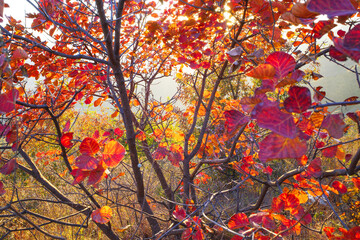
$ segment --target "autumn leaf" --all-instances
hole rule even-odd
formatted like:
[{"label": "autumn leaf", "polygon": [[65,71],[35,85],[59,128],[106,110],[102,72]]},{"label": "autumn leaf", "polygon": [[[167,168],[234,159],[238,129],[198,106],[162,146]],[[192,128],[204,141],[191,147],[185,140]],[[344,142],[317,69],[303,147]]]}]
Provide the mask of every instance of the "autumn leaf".
[{"label": "autumn leaf", "polygon": [[21,47],[17,47],[13,53],[12,59],[17,60],[23,59],[27,59],[28,57],[28,55],[25,50]]},{"label": "autumn leaf", "polygon": [[360,177],[356,177],[358,178],[353,178],[352,181],[355,187],[360,190]]},{"label": "autumn leaf", "polygon": [[309,89],[305,87],[293,86],[289,89],[289,96],[284,102],[284,106],[287,111],[290,112],[300,113],[306,111],[311,105],[311,94]]},{"label": "autumn leaf", "polygon": [[322,148],[322,153],[324,157],[331,158],[335,157],[336,154],[338,149],[337,146],[332,146],[334,147],[327,147],[323,149]]},{"label": "autumn leaf", "polygon": [[275,68],[270,64],[262,64],[253,69],[248,73],[246,74],[247,76],[259,79],[271,79],[275,76],[276,72]]},{"label": "autumn leaf", "polygon": [[259,159],[264,162],[275,159],[296,158],[300,158],[305,154],[307,150],[307,146],[306,142],[301,140],[297,137],[292,139],[279,135],[275,133],[271,133],[262,140],[259,144],[260,151],[259,152]]},{"label": "autumn leaf", "polygon": [[279,107],[277,102],[272,102],[266,101],[268,102],[263,102],[258,104],[254,109],[252,113],[252,118],[256,119],[259,126],[260,127],[269,129],[285,137],[291,138],[295,138],[297,131],[292,115],[281,111]]},{"label": "autumn leaf", "polygon": [[294,4],[291,10],[291,13],[295,16],[299,18],[309,19],[314,18],[320,14],[316,12],[312,12],[308,10],[305,3],[300,3],[298,2]]},{"label": "autumn leaf", "polygon": [[249,220],[246,214],[244,213],[238,213],[234,215],[230,218],[230,219],[228,223],[228,227],[233,230],[236,229],[238,229],[249,225]]},{"label": "autumn leaf", "polygon": [[98,143],[95,139],[88,137],[81,142],[81,143],[79,147],[80,152],[83,154],[93,155],[97,153],[99,151],[100,147]]},{"label": "autumn leaf", "polygon": [[317,22],[313,28],[312,32],[315,38],[319,39],[320,38],[325,34],[329,32],[330,30],[336,26],[337,25],[333,23],[333,20],[323,20],[325,21],[321,21]]},{"label": "autumn leaf", "polygon": [[88,170],[92,170],[97,168],[99,161],[99,160],[90,155],[86,154],[83,154],[76,158],[76,162],[75,164],[79,169]]},{"label": "autumn leaf", "polygon": [[78,169],[80,168],[76,168],[72,170],[70,174],[74,177],[74,182],[73,180],[72,185],[75,185],[81,183],[85,178],[89,176],[90,172],[86,170]]},{"label": "autumn leaf", "polygon": [[329,49],[329,55],[333,58],[338,61],[346,61],[347,59],[347,55],[340,51],[338,49],[333,46],[332,45]]},{"label": "autumn leaf", "polygon": [[73,138],[73,132],[69,132],[67,133],[66,133],[62,135],[60,141],[61,139],[61,144],[66,148],[70,148],[74,145],[73,144],[71,141]]},{"label": "autumn leaf", "polygon": [[114,140],[108,141],[105,145],[103,153],[103,160],[105,164],[109,167],[116,167],[124,157],[126,152],[126,151],[123,145]]},{"label": "autumn leaf", "polygon": [[327,115],[323,121],[322,126],[322,127],[328,131],[329,135],[337,139],[341,138],[343,136],[344,130],[346,126],[345,122],[343,120],[342,114],[340,113],[338,114],[331,114]]},{"label": "autumn leaf", "polygon": [[326,92],[325,91],[321,91],[321,89],[324,87],[319,86],[317,87],[315,88],[317,89],[315,89],[313,97],[315,102],[319,102],[326,96]]},{"label": "autumn leaf", "polygon": [[334,187],[339,193],[344,194],[347,192],[347,187],[342,183],[336,180],[332,183],[332,187]]},{"label": "autumn leaf", "polygon": [[168,153],[168,160],[170,161],[173,166],[177,167],[181,166],[178,164],[184,159],[183,152],[183,148],[181,146],[176,144],[172,144],[169,150],[171,150]]},{"label": "autumn leaf", "polygon": [[175,210],[173,212],[173,216],[179,221],[181,221],[185,219],[187,215],[185,209],[182,207],[180,207],[176,205],[175,208]]},{"label": "autumn leaf", "polygon": [[10,127],[9,126],[0,124],[0,137],[6,136],[10,130]]},{"label": "autumn leaf", "polygon": [[308,3],[307,7],[310,11],[328,15],[330,19],[336,16],[350,15],[356,13],[357,13],[357,11],[351,3],[350,0],[335,0],[337,1],[329,0],[310,0]]},{"label": "autumn leaf", "polygon": [[343,46],[349,50],[360,51],[360,24],[358,24],[354,27],[345,35],[343,43]]},{"label": "autumn leaf", "polygon": [[104,206],[92,212],[91,216],[92,220],[96,222],[101,224],[105,224],[109,222],[111,217],[112,217],[112,209],[108,206]]},{"label": "autumn leaf", "polygon": [[279,79],[281,79],[288,75],[291,72],[295,70],[296,63],[294,58],[289,54],[284,52],[278,51],[280,52],[275,52],[269,55],[266,60],[266,63],[270,64],[275,68],[276,72],[275,77]]},{"label": "autumn leaf", "polygon": [[18,163],[17,165],[16,159],[12,159],[10,160],[0,168],[0,173],[5,174],[3,175],[8,175],[12,173],[18,168]]},{"label": "autumn leaf", "polygon": [[4,182],[0,181],[0,196],[2,196],[6,193],[6,189],[5,191],[3,183]]},{"label": "autumn leaf", "polygon": [[321,164],[321,160],[320,158],[316,158],[314,159],[313,159],[307,168],[306,172],[305,173],[307,177],[312,177],[317,178],[321,176],[322,172]]},{"label": "autumn leaf", "polygon": [[15,103],[19,95],[19,91],[16,89],[11,89],[13,90],[8,90],[7,92],[0,94],[0,113],[7,113],[13,111],[15,108]]},{"label": "autumn leaf", "polygon": [[165,147],[160,146],[152,153],[152,158],[153,156],[154,160],[161,160],[165,158],[169,153],[168,149]]},{"label": "autumn leaf", "polygon": [[225,123],[225,127],[229,133],[231,133],[238,129],[241,126],[249,122],[250,119],[251,118],[236,110],[228,110],[230,111],[225,111],[224,114],[226,120]]},{"label": "autumn leaf", "polygon": [[106,164],[102,161],[101,160],[96,169],[92,170],[89,172],[89,176],[88,180],[87,185],[95,185],[100,182],[103,178],[107,177],[107,168]]}]

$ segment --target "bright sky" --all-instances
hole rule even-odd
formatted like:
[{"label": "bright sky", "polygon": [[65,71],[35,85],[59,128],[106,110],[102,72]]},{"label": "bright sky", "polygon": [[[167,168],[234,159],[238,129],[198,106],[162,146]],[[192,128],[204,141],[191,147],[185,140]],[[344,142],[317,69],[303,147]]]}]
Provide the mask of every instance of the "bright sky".
[{"label": "bright sky", "polygon": [[3,24],[7,23],[6,15],[7,16],[11,16],[18,20],[21,20],[23,24],[25,20],[25,14],[28,13],[34,12],[32,9],[34,8],[25,0],[5,0],[5,4],[6,2],[10,7],[4,9],[4,22]]}]

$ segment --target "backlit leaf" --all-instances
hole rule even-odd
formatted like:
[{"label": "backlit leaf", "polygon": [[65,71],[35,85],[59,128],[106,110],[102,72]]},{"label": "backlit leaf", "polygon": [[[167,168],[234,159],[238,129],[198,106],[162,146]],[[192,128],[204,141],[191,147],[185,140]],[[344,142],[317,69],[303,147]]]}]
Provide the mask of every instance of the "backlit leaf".
[{"label": "backlit leaf", "polygon": [[291,13],[295,16],[299,18],[303,18],[305,19],[310,18],[314,18],[319,15],[319,13],[310,11],[307,8],[305,3],[295,3],[292,8],[291,11]]},{"label": "backlit leaf", "polygon": [[28,55],[25,50],[21,47],[17,47],[13,53],[12,59],[13,58],[15,60],[25,59],[28,58]]},{"label": "backlit leaf", "polygon": [[4,93],[0,94],[0,114],[2,113],[6,113],[10,112],[15,109],[15,103],[19,95],[19,91],[16,89],[11,89]]},{"label": "backlit leaf", "polygon": [[326,116],[323,122],[322,127],[328,131],[329,135],[333,137],[338,139],[342,137],[346,126],[345,122],[343,120],[342,114],[338,113],[340,114],[330,114]]},{"label": "backlit leaf", "polygon": [[271,54],[267,57],[266,62],[266,63],[270,64],[275,68],[276,72],[275,77],[279,79],[281,79],[288,75],[291,72],[295,70],[296,63],[294,58],[289,54],[284,52],[279,51]]},{"label": "backlit leaf", "polygon": [[344,194],[347,192],[347,187],[342,183],[336,180],[332,183],[332,187],[334,187],[339,193]]},{"label": "backlit leaf", "polygon": [[302,141],[297,137],[292,139],[279,135],[275,133],[271,133],[262,140],[259,144],[260,151],[259,152],[259,159],[264,162],[275,159],[296,158],[300,158],[305,154],[307,150],[307,146],[306,141]]},{"label": "backlit leaf", "polygon": [[180,207],[176,205],[175,208],[175,210],[173,212],[173,216],[179,221],[181,221],[186,218],[187,215],[186,212],[183,207]]},{"label": "backlit leaf", "polygon": [[92,170],[97,168],[99,161],[99,160],[90,155],[86,154],[83,154],[76,158],[76,163],[75,161],[76,166],[80,169],[87,170]]},{"label": "backlit leaf", "polygon": [[308,177],[312,177],[317,178],[321,176],[322,172],[321,163],[321,159],[319,158],[315,158],[309,165],[306,171],[307,178]]},{"label": "backlit leaf", "polygon": [[174,167],[179,167],[179,162],[184,160],[183,152],[183,148],[179,145],[175,144],[172,144],[168,153],[168,159]]},{"label": "backlit leaf", "polygon": [[324,87],[319,86],[317,87],[316,88],[314,92],[314,96],[313,97],[315,102],[319,102],[326,96],[326,92],[325,91],[321,91],[321,89]]},{"label": "backlit leaf", "polygon": [[0,173],[5,174],[3,175],[8,175],[15,171],[16,169],[17,167],[18,169],[18,163],[17,165],[16,159],[12,159],[10,160],[0,168]]},{"label": "backlit leaf", "polygon": [[249,225],[249,220],[246,214],[244,213],[238,213],[234,215],[230,218],[230,219],[228,223],[228,227],[233,230],[236,229],[244,227]]},{"label": "backlit leaf", "polygon": [[83,169],[76,168],[75,170],[74,168],[70,174],[74,177],[74,182],[73,180],[72,185],[75,185],[81,183],[88,175],[89,177],[90,172],[86,170],[81,170]]},{"label": "backlit leaf", "polygon": [[335,45],[335,48],[340,52],[346,55],[352,59],[357,62],[359,62],[360,58],[360,51],[356,51],[348,49],[347,48],[343,46],[343,39],[339,38],[334,38],[333,41]]},{"label": "backlit leaf", "polygon": [[98,143],[95,139],[88,137],[81,142],[81,143],[79,147],[80,152],[83,154],[93,155],[97,153],[99,151],[100,147]]},{"label": "backlit leaf", "polygon": [[224,115],[226,119],[225,123],[225,127],[229,133],[233,132],[239,128],[240,126],[246,124],[248,121],[249,123],[250,118],[242,113],[236,110],[231,110],[227,111],[224,111]]},{"label": "backlit leaf", "polygon": [[337,1],[331,0],[310,0],[307,6],[308,10],[319,13],[328,15],[329,18],[332,18],[336,16],[340,16],[353,14],[357,12],[357,11],[351,3],[350,0],[335,0]]},{"label": "backlit leaf", "polygon": [[248,73],[246,74],[247,76],[259,79],[270,79],[274,77],[276,72],[275,68],[270,64],[262,64],[253,69]]},{"label": "backlit leaf", "polygon": [[258,126],[260,127],[269,129],[279,134],[289,138],[295,138],[297,130],[292,115],[281,111],[279,107],[277,102],[272,102],[266,101],[268,102],[263,102],[258,104],[254,109],[252,113],[252,118],[257,119]]},{"label": "backlit leaf", "polygon": [[333,46],[332,45],[329,49],[329,55],[336,60],[341,61],[346,61],[347,59],[347,55],[340,51],[336,48]]},{"label": "backlit leaf", "polygon": [[305,87],[293,86],[289,89],[289,96],[284,102],[284,106],[287,111],[290,112],[300,113],[306,111],[311,105],[311,94],[309,89]]},{"label": "backlit leaf", "polygon": [[162,147],[160,146],[152,153],[152,158],[153,156],[154,160],[161,160],[165,158],[168,154],[169,152],[167,148],[166,147]]},{"label": "backlit leaf", "polygon": [[109,222],[111,217],[112,217],[112,209],[108,206],[104,206],[92,212],[91,216],[92,220],[98,223],[103,224],[107,223]]},{"label": "backlit leaf", "polygon": [[330,30],[336,26],[336,24],[334,24],[332,20],[323,20],[325,21],[321,21],[317,22],[313,28],[312,32],[315,38],[319,39],[320,38],[325,34],[329,32]]},{"label": "backlit leaf", "polygon": [[360,24],[358,24],[354,27],[345,35],[343,45],[346,48],[350,50],[359,51],[360,51]]},{"label": "backlit leaf", "polygon": [[101,160],[96,169],[90,171],[88,180],[87,184],[90,185],[94,185],[100,182],[103,178],[107,177],[107,173],[106,172],[107,168],[106,164],[102,161]]},{"label": "backlit leaf", "polygon": [[124,157],[126,152],[126,151],[122,144],[114,140],[110,140],[112,141],[107,142],[104,148],[103,155],[103,160],[108,167],[116,167]]},{"label": "backlit leaf", "polygon": [[60,141],[61,139],[61,144],[66,148],[70,148],[74,145],[73,144],[71,141],[73,138],[73,132],[69,132],[67,133],[66,133],[62,135]]}]

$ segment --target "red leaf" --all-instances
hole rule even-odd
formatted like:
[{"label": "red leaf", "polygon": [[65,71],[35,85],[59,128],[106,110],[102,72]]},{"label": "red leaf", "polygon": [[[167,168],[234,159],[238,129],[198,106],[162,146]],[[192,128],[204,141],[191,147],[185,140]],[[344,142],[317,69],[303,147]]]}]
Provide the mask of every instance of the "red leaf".
[{"label": "red leaf", "polygon": [[326,96],[326,92],[324,91],[319,91],[323,88],[321,86],[317,86],[319,87],[316,87],[314,94],[314,96],[313,97],[315,102],[319,102]]},{"label": "red leaf", "polygon": [[328,15],[329,18],[332,18],[336,16],[350,15],[356,13],[357,13],[357,11],[351,3],[350,0],[335,0],[337,1],[331,0],[310,0],[307,6],[308,10],[319,13]]},{"label": "red leaf", "polygon": [[306,111],[311,105],[311,94],[309,89],[305,87],[293,86],[289,89],[289,96],[284,102],[284,106],[287,111],[290,112],[300,113]]},{"label": "red leaf", "polygon": [[360,51],[360,24],[358,24],[354,27],[345,35],[343,43],[343,46],[349,50]]},{"label": "red leaf", "polygon": [[0,196],[3,196],[6,192],[6,190],[4,188],[3,183],[4,182],[0,181]]},{"label": "red leaf", "polygon": [[173,216],[179,221],[181,221],[186,218],[187,215],[185,210],[183,210],[185,209],[176,205],[175,208],[175,210],[173,212]]},{"label": "red leaf", "polygon": [[87,171],[80,169],[76,168],[78,169],[73,169],[71,173],[72,176],[74,176],[74,180],[72,184],[73,185],[80,183],[88,176],[89,176],[90,172],[88,171]]},{"label": "red leaf", "polygon": [[74,145],[73,144],[71,141],[73,138],[73,132],[69,132],[67,133],[66,133],[62,135],[60,141],[61,139],[61,144],[66,148],[70,148]]},{"label": "red leaf", "polygon": [[24,59],[28,58],[28,55],[25,50],[21,47],[17,47],[13,53],[12,59],[17,60]]},{"label": "red leaf", "polygon": [[236,110],[231,110],[223,112],[226,119],[225,123],[225,127],[227,130],[227,131],[231,133],[238,129],[240,126],[245,124],[251,119],[247,116],[246,116],[242,113]]},{"label": "red leaf", "polygon": [[347,192],[347,187],[342,183],[338,181],[334,181],[332,184],[332,185],[339,193],[344,194]]},{"label": "red leaf", "polygon": [[17,89],[13,89],[1,94],[0,95],[0,113],[7,113],[13,111],[15,108],[15,103],[19,95],[19,93]]},{"label": "red leaf", "polygon": [[316,178],[320,177],[322,173],[321,164],[321,159],[319,158],[315,158],[309,165],[306,171],[307,178],[308,177],[312,177]]},{"label": "red leaf", "polygon": [[256,97],[243,97],[240,101],[241,106],[244,111],[248,113],[250,113],[256,105],[262,101],[260,98]]},{"label": "red leaf", "polygon": [[184,158],[183,153],[183,149],[180,145],[172,144],[170,148],[170,150],[168,154],[168,159],[171,163],[173,165],[176,167],[177,167],[181,166],[179,164],[180,161],[183,161]]},{"label": "red leaf", "polygon": [[107,167],[103,161],[100,161],[97,168],[91,171],[90,170],[89,177],[87,184],[90,185],[94,185],[100,182],[103,178],[107,177],[107,172],[106,174]]},{"label": "red leaf", "polygon": [[234,215],[230,218],[230,219],[228,223],[228,227],[233,230],[236,229],[244,227],[249,225],[249,221],[247,215],[244,213],[238,213]]},{"label": "red leaf", "polygon": [[0,137],[6,136],[10,130],[10,127],[8,125],[4,125],[0,124]]},{"label": "red leaf", "polygon": [[107,206],[104,206],[92,212],[91,216],[92,220],[96,222],[101,224],[105,224],[109,222],[111,217],[112,217],[112,210],[111,208]]},{"label": "red leaf", "polygon": [[354,186],[358,189],[360,189],[360,177],[356,177],[358,178],[353,178],[352,180],[354,184]]},{"label": "red leaf", "polygon": [[343,44],[343,39],[339,38],[334,38],[333,41],[336,49],[342,53],[348,56],[352,59],[357,62],[359,62],[360,56],[360,51],[356,51],[350,50],[344,47]]},{"label": "red leaf", "polygon": [[275,76],[276,72],[275,68],[270,64],[262,64],[253,69],[248,73],[246,75],[253,78],[262,79],[271,79]]},{"label": "red leaf", "polygon": [[103,153],[103,159],[105,163],[108,167],[116,167],[124,157],[126,152],[126,151],[122,144],[121,144],[114,140],[111,140],[105,145]]},{"label": "red leaf", "polygon": [[68,132],[70,129],[70,121],[68,120],[65,125],[63,129],[63,132]]},{"label": "red leaf", "polygon": [[80,152],[83,154],[93,155],[99,151],[100,147],[98,143],[95,139],[88,137],[87,136],[82,142],[79,147]]},{"label": "red leaf", "polygon": [[277,102],[272,102],[266,101],[268,102],[263,102],[258,104],[254,109],[252,113],[252,118],[257,119],[258,126],[263,128],[267,128],[279,134],[289,138],[295,138],[297,131],[293,118],[291,114],[285,113],[280,110]]},{"label": "red leaf", "polygon": [[259,152],[259,159],[264,162],[274,159],[296,158],[300,158],[305,154],[307,150],[307,146],[306,141],[302,141],[297,137],[293,139],[287,138],[282,136],[275,133],[271,133],[262,140],[259,144],[260,151]]},{"label": "red leaf", "polygon": [[93,134],[93,138],[96,139],[98,139],[100,135],[100,134],[98,130],[96,130]]},{"label": "red leaf", "polygon": [[329,20],[325,21],[321,21],[317,22],[313,28],[312,33],[313,33],[315,38],[319,39],[320,38],[325,34],[329,32],[330,30],[336,26],[337,25],[333,23],[333,20]]},{"label": "red leaf", "polygon": [[284,203],[284,210],[290,210],[290,211],[296,208],[300,205],[300,201],[299,200],[294,194],[288,193],[283,193],[277,198],[280,198]]},{"label": "red leaf", "polygon": [[272,202],[272,206],[271,207],[274,212],[278,212],[279,213],[283,211],[285,206],[285,205],[284,201],[281,200],[283,199],[277,198],[274,197]]},{"label": "red leaf", "polygon": [[152,154],[152,158],[153,156],[154,160],[161,160],[165,158],[168,154],[169,152],[167,148],[165,147],[160,147],[162,146],[158,147]]},{"label": "red leaf", "polygon": [[332,146],[334,147],[329,147],[322,150],[322,153],[324,157],[331,158],[335,157],[337,150],[337,146]]},{"label": "red leaf", "polygon": [[86,154],[83,154],[76,158],[76,163],[75,163],[78,168],[84,170],[92,170],[97,168],[99,161],[99,160],[91,156]]},{"label": "red leaf", "polygon": [[16,159],[12,159],[10,160],[0,168],[0,173],[5,174],[3,175],[8,175],[15,171],[16,169],[17,167],[18,169],[18,163],[17,165]]},{"label": "red leaf", "polygon": [[345,129],[346,125],[343,120],[342,114],[338,113],[340,114],[330,114],[326,116],[322,124],[322,127],[328,131],[329,135],[333,137],[338,139],[342,137]]},{"label": "red leaf", "polygon": [[336,48],[334,46],[330,46],[329,53],[330,56],[339,61],[346,61],[347,59],[347,55],[340,51]]},{"label": "red leaf", "polygon": [[282,79],[295,69],[296,63],[295,59],[289,54],[284,52],[275,52],[269,55],[266,60],[266,63],[268,63],[275,67],[276,71],[275,77],[279,79]]},{"label": "red leaf", "polygon": [[124,131],[118,128],[115,128],[114,132],[117,136],[119,138],[123,136],[124,132]]}]

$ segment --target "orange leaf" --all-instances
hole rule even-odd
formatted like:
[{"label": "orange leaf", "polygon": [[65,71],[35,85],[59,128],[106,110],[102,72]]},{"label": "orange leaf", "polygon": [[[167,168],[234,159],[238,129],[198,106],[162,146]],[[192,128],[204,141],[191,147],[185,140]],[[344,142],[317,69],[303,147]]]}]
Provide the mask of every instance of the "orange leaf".
[{"label": "orange leaf", "polygon": [[249,221],[247,215],[244,213],[238,213],[234,215],[230,218],[230,219],[228,223],[228,227],[233,230],[236,229],[244,227],[249,225]]},{"label": "orange leaf", "polygon": [[126,151],[122,144],[121,144],[114,140],[110,140],[105,146],[103,154],[103,159],[105,163],[108,167],[116,167],[124,157],[126,152]]},{"label": "orange leaf", "polygon": [[344,194],[347,192],[347,187],[342,183],[338,181],[334,181],[332,184],[332,185],[339,193]]},{"label": "orange leaf", "polygon": [[352,180],[354,184],[355,187],[359,189],[360,189],[360,177],[356,177],[358,178],[353,178]]},{"label": "orange leaf", "polygon": [[107,223],[109,222],[111,217],[112,217],[112,209],[108,206],[104,206],[92,212],[91,216],[92,220],[98,223],[103,224]]},{"label": "orange leaf", "polygon": [[88,137],[82,141],[82,142],[79,147],[80,152],[83,154],[93,155],[97,153],[99,151],[100,147],[98,143],[95,139]]},{"label": "orange leaf", "polygon": [[274,67],[270,64],[261,64],[254,69],[250,71],[250,72],[246,74],[247,76],[259,79],[272,79],[275,75],[276,71]]}]

